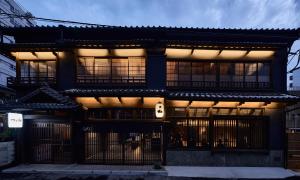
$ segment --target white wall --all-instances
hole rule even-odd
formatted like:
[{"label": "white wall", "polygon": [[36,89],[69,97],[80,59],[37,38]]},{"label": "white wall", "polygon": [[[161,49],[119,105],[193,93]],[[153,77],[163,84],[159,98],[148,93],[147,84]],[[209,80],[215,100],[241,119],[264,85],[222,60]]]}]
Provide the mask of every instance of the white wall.
[{"label": "white wall", "polygon": [[15,61],[8,58],[0,54],[0,86],[7,86],[7,77],[15,77],[16,75],[16,65]]}]

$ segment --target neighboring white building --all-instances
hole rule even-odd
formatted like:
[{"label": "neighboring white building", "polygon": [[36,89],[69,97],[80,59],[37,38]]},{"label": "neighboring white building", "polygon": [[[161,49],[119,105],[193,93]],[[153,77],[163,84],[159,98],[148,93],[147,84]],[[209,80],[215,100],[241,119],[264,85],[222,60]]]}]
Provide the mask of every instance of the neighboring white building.
[{"label": "neighboring white building", "polygon": [[[286,127],[291,130],[300,131],[300,102],[296,104],[288,107],[286,110],[286,121],[287,119]],[[298,69],[288,74],[287,87],[288,92],[291,94],[300,96],[300,69]],[[291,66],[294,67],[297,62],[298,57],[294,57],[294,64]],[[297,50],[296,48],[294,51],[294,53],[296,49]]]},{"label": "neighboring white building", "polygon": [[288,83],[288,90],[291,91],[300,91],[300,69],[298,69],[289,74],[288,81],[289,85]]},{"label": "neighboring white building", "polygon": [[[4,55],[0,54],[0,96],[4,96],[9,95],[11,94],[9,88],[7,88],[7,78],[10,77],[15,77],[16,75],[16,66],[15,61],[10,59]],[[0,0],[0,13],[4,13],[20,15],[25,15],[29,17],[32,15],[21,7],[18,3],[13,0]],[[27,18],[20,18],[10,17],[4,14],[0,14],[0,26],[32,26],[36,25],[36,22],[31,19]],[[1,43],[14,43],[14,38],[12,37],[7,36],[3,36],[3,42]]]}]

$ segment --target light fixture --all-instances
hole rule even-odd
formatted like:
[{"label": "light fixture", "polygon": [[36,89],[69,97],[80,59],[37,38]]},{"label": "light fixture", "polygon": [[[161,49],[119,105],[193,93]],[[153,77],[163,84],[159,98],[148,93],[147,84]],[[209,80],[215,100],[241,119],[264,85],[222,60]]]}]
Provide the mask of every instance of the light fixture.
[{"label": "light fixture", "polygon": [[163,103],[159,102],[155,105],[155,112],[156,118],[163,118],[165,113],[164,107]]}]

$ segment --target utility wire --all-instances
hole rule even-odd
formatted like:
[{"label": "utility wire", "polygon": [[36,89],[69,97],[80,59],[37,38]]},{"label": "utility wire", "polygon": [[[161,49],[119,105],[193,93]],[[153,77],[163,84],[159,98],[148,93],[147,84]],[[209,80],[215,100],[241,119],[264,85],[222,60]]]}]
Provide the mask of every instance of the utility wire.
[{"label": "utility wire", "polygon": [[[106,27],[118,27],[120,26],[106,25],[92,23],[88,23],[76,21],[62,20],[56,19],[44,18],[32,16],[31,14],[20,15],[7,13],[6,12],[2,12],[0,15],[6,15],[10,17],[20,18],[31,19],[41,21],[51,22],[55,23],[72,24],[85,25],[89,26]],[[274,35],[270,36],[262,35],[253,35],[256,36],[265,37],[282,38],[282,36]],[[206,34],[216,34],[220,35],[225,34],[227,33],[217,32],[206,32]],[[234,34],[232,33],[230,34],[237,35],[247,35],[244,33],[238,33]],[[300,28],[297,29],[300,30]],[[253,29],[256,30],[258,29]],[[277,29],[272,29],[275,30]],[[161,27],[160,25],[159,27]],[[212,29],[214,29],[213,27]]]},{"label": "utility wire", "polygon": [[76,21],[62,20],[46,18],[37,17],[29,15],[22,15],[12,14],[4,12],[1,12],[0,15],[5,15],[9,17],[22,18],[28,19],[32,19],[42,21],[52,22],[57,23],[72,24],[85,25],[91,26],[108,27],[114,27],[110,25],[105,25],[90,23],[80,22]]},{"label": "utility wire", "polygon": [[[37,17],[33,16],[30,14],[20,15],[3,12],[1,12],[0,15],[4,15],[3,19],[6,18],[12,17],[15,18],[23,18],[28,20],[31,19],[39,21],[43,21],[56,23],[71,24],[85,25],[89,26],[106,27],[115,27],[117,26],[105,25],[92,23],[88,23],[76,21],[62,20],[46,18]],[[298,66],[300,63],[300,49],[293,53],[289,53],[288,56],[293,56],[288,62],[287,64],[289,64],[298,53],[298,57],[297,64],[292,69],[288,71],[288,73],[292,73],[294,71],[298,69],[300,69]],[[274,37],[282,37],[280,36],[271,36]],[[222,33],[217,33],[220,34],[224,34]],[[214,34],[216,33],[211,33]],[[265,35],[260,35],[263,36]],[[270,37],[269,35],[268,37]]]}]

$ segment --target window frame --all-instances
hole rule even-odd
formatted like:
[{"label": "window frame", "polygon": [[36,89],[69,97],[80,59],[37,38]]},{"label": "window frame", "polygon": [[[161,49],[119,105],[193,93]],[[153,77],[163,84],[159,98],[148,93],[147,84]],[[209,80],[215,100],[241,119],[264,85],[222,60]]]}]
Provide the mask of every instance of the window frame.
[{"label": "window frame", "polygon": [[[244,90],[257,90],[255,89],[264,90],[269,90],[273,89],[272,60],[255,60],[251,61],[247,60],[204,60],[182,59],[172,59],[168,58],[166,61],[166,87],[169,89],[177,89],[181,88],[196,89],[205,89],[214,90],[210,88],[214,88],[220,90],[231,90],[235,89]],[[214,63],[215,69],[216,69],[215,76],[215,81],[207,81],[203,80],[203,83],[201,83],[197,86],[193,86],[192,78],[190,82],[186,82],[184,87],[178,84],[178,80],[169,81],[168,78],[169,73],[168,72],[168,62],[182,62],[182,61],[191,63],[191,73],[191,77],[193,76],[192,69],[194,67],[192,64],[198,62],[199,64],[203,63],[203,67],[205,63]],[[233,65],[235,70],[235,64],[243,64],[243,81],[232,81],[228,82],[224,81],[221,81],[221,77],[220,73],[221,73],[220,67],[222,63],[229,63],[231,68]],[[258,65],[259,63],[268,64],[269,70],[269,82],[259,82],[259,74]],[[246,63],[256,63],[255,82],[246,82]],[[235,71],[231,76],[235,78]],[[179,75],[177,72],[177,78]]]},{"label": "window frame", "polygon": [[[175,125],[179,121],[186,121],[187,126],[185,130],[185,134],[187,135],[187,146],[175,147],[170,144],[170,139],[168,137],[167,150],[200,150],[204,151],[223,152],[223,151],[244,152],[252,151],[255,152],[265,152],[269,151],[269,126],[270,118],[267,116],[242,116],[236,115],[232,116],[224,115],[214,115],[210,117],[183,117],[171,118],[170,121],[171,125]],[[239,125],[242,121],[253,123],[259,122],[259,123],[263,124],[262,130],[263,132],[262,137],[259,137],[260,140],[262,140],[262,146],[258,148],[253,146],[246,148],[241,146],[240,142],[240,133],[241,129],[239,129]],[[233,130],[236,136],[235,138],[236,147],[226,148],[227,147],[222,148],[214,147],[215,135],[215,122],[224,120],[225,121],[231,120],[236,122]],[[208,146],[204,147],[189,146],[189,133],[190,135],[189,128],[189,120],[197,120],[201,121],[202,120],[209,121],[208,128],[208,136],[207,138],[208,142]],[[250,136],[256,133],[251,128],[250,130]]]},{"label": "window frame", "polygon": [[[22,60],[18,61],[17,66],[18,64],[17,71],[17,76],[16,80],[20,83],[25,84],[38,84],[43,82],[47,82],[48,83],[53,84],[57,83],[58,67],[58,65],[57,60],[50,59],[48,60]],[[41,76],[40,67],[40,63],[43,63],[41,62],[46,62],[47,68],[46,71],[46,76]],[[37,63],[37,70],[35,74],[35,76],[32,76],[30,68],[30,63],[32,62]],[[50,74],[53,74],[53,76],[49,76],[49,65],[47,62],[55,62],[54,68],[55,72]],[[22,71],[22,63],[25,63],[23,62],[27,62],[26,66],[27,72],[27,76],[23,76]]]},{"label": "window frame", "polygon": [[[121,57],[109,56],[105,57],[89,56],[77,56],[76,63],[76,75],[75,73],[76,80],[76,84],[79,85],[95,85],[99,86],[101,82],[101,86],[145,86],[147,82],[146,73],[147,75],[147,67],[146,69],[147,64],[147,60],[144,56],[140,56],[136,57],[137,56]],[[79,64],[80,58],[89,58],[93,59],[93,67],[92,65],[93,71],[93,75],[90,76],[90,79],[85,79],[83,78],[81,82],[80,80],[80,76],[85,76],[79,74]],[[126,59],[127,61],[127,75],[125,79],[124,80],[122,76],[121,79],[114,79],[113,74],[113,60],[117,60],[118,59]],[[144,68],[144,78],[137,79],[132,82],[130,71],[129,72],[130,68],[136,67],[138,66],[133,66],[129,64],[130,58],[140,58],[141,62],[143,62],[143,66],[140,67]],[[95,63],[97,59],[107,59],[109,62],[109,69],[110,67],[109,73],[110,73],[108,77],[106,78],[97,78],[95,72]],[[136,75],[141,77],[141,74]],[[120,66],[116,66],[114,67],[118,67]]]}]

